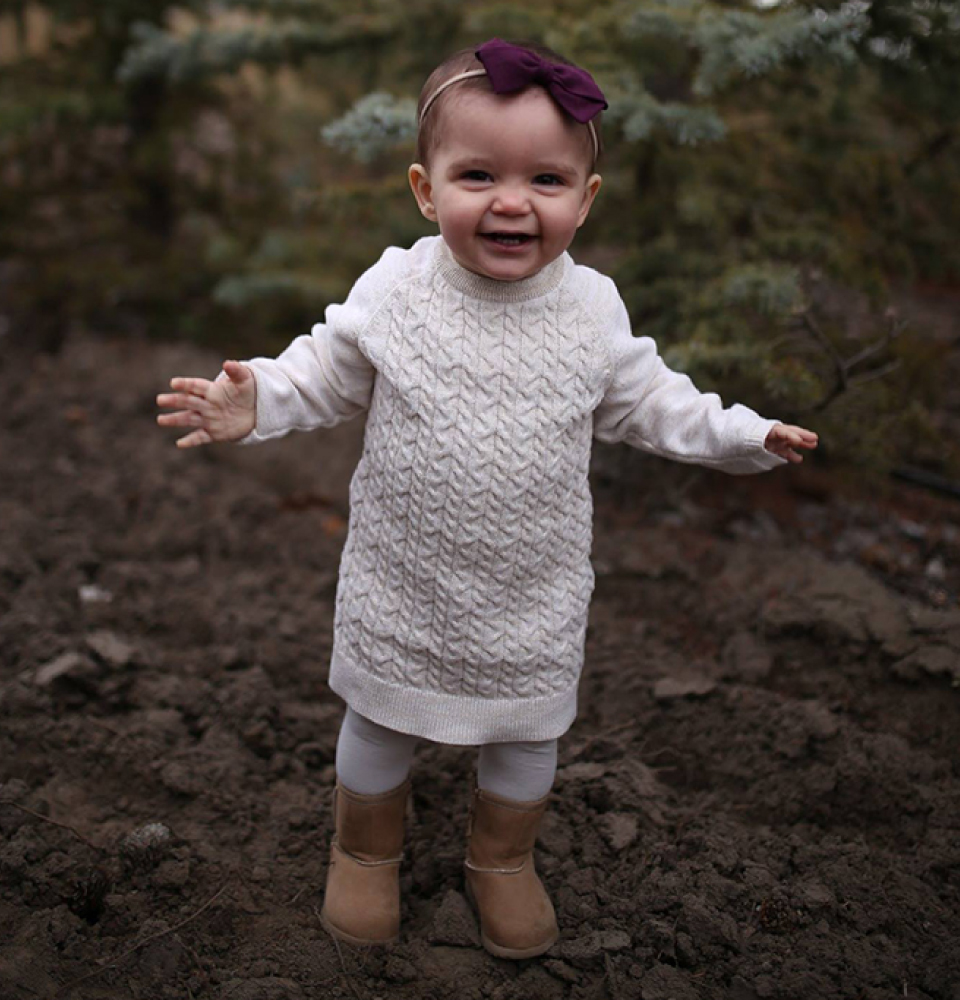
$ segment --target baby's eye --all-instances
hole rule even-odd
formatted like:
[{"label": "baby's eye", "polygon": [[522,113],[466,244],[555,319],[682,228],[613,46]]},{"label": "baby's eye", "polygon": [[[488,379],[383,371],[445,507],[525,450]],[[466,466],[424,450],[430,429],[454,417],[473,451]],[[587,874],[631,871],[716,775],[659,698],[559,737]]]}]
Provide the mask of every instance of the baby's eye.
[{"label": "baby's eye", "polygon": [[534,183],[538,185],[549,186],[562,185],[564,182],[560,175],[547,173],[538,175],[534,179]]},{"label": "baby's eye", "polygon": [[491,175],[487,172],[482,170],[477,169],[464,171],[461,176],[463,180],[478,182],[483,182],[491,179]]}]

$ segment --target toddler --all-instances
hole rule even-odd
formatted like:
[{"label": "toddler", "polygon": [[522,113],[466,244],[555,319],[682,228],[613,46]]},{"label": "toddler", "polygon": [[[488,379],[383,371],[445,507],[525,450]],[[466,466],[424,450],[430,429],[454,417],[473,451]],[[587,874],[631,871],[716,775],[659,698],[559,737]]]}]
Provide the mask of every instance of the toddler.
[{"label": "toddler", "polygon": [[493,40],[449,57],[429,77],[419,103],[418,159],[408,177],[420,211],[440,229],[408,249],[389,248],[340,304],[276,358],[225,362],[217,381],[176,377],[159,400],[161,425],[189,428],[178,447],[225,441],[257,442],[368,413],[363,454],[351,484],[349,531],[341,563],[329,684],[347,705],[337,747],[334,833],[322,920],[332,935],[358,945],[396,941],[400,925],[399,868],[412,755],[417,739],[480,747],[465,859],[466,892],[478,911],[483,945],[495,955],[519,960],[546,952],[559,935],[554,909],[534,869],[532,850],[556,771],[557,741],[574,720],[593,576],[590,563],[592,504],[587,481],[592,438],[624,442],[658,455],[738,473],[763,472],[816,446],[815,433],[761,417],[739,403],[728,408],[664,365],[651,338],[635,336],[613,281],[573,261],[566,252],[600,188],[598,123],[606,101],[591,76],[548,49]]}]

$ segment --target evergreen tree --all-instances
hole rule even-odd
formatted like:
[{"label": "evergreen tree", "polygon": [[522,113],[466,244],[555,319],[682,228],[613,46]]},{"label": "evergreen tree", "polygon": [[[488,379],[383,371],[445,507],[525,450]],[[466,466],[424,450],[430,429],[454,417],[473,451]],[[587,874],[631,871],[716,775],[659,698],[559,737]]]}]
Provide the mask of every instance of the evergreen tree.
[{"label": "evergreen tree", "polygon": [[[14,52],[0,68],[0,154],[6,167],[0,192],[0,256],[10,262],[4,294],[15,328],[23,327],[21,338],[55,347],[63,338],[73,320],[92,314],[101,322],[118,312],[129,298],[131,307],[142,307],[150,300],[156,272],[141,273],[129,256],[147,254],[162,271],[163,249],[175,226],[175,182],[166,134],[171,107],[168,83],[160,78],[118,88],[115,73],[132,39],[132,25],[153,19],[161,23],[173,6],[137,0],[114,0],[106,5],[88,0],[69,0],[29,5],[2,0],[0,15]],[[47,43],[32,53],[26,44],[31,24],[43,26]],[[187,11],[190,2],[176,5]]]},{"label": "evergreen tree", "polygon": [[[0,142],[11,157],[0,199],[0,256],[43,264],[49,279],[32,304],[64,287],[82,290],[86,315],[109,314],[118,296],[136,315],[179,316],[185,300],[197,331],[228,322],[234,349],[245,331],[260,350],[282,345],[330,300],[339,299],[385,244],[407,244],[430,229],[411,207],[403,171],[412,154],[415,95],[438,55],[493,35],[541,40],[590,68],[611,100],[605,119],[604,192],[574,252],[615,275],[639,331],[655,335],[673,365],[766,411],[816,424],[842,451],[884,462],[915,442],[937,397],[934,355],[888,309],[898,281],[954,281],[959,270],[956,146],[959,113],[953,97],[960,47],[956,8],[939,0],[785,2],[766,8],[714,0],[489,3],[412,0],[400,10],[385,0],[233,0],[225,3],[164,5],[51,3],[61,23],[86,30],[87,42],[60,45],[57,56],[0,67]],[[37,212],[45,204],[68,216],[56,253],[39,236]],[[57,189],[52,165],[66,163],[62,185],[89,174],[107,182]],[[113,269],[77,249],[92,239]]]}]

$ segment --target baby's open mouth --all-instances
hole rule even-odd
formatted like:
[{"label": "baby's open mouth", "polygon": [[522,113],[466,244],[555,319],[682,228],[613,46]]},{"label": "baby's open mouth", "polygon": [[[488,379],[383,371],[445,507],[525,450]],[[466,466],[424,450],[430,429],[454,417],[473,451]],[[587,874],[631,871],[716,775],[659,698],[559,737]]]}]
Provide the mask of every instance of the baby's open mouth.
[{"label": "baby's open mouth", "polygon": [[531,234],[503,232],[480,233],[480,235],[487,240],[505,246],[519,246],[532,241],[535,237]]}]

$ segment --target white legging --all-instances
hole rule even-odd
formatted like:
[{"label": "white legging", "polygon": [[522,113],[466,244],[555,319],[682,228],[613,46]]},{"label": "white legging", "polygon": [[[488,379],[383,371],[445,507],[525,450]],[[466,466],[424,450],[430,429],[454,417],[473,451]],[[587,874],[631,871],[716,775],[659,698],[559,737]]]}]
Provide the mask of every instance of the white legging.
[{"label": "white legging", "polygon": [[[336,770],[339,781],[350,790],[363,795],[377,794],[391,790],[403,782],[410,773],[414,751],[418,738],[386,728],[358,714],[348,707],[339,734],[336,756]],[[540,742],[493,743],[481,746],[478,757],[478,784],[481,789],[517,801],[535,801],[545,796],[553,785],[557,761],[557,739]]]}]

